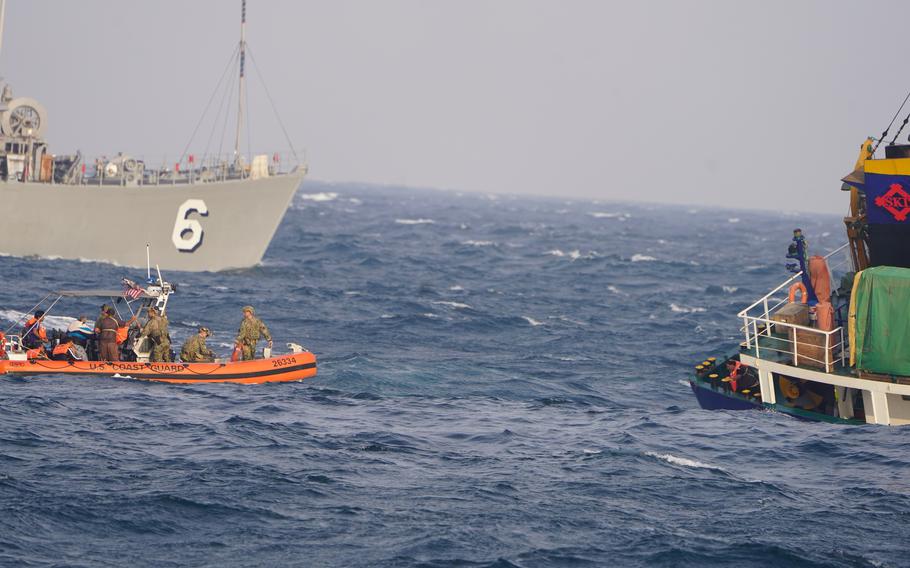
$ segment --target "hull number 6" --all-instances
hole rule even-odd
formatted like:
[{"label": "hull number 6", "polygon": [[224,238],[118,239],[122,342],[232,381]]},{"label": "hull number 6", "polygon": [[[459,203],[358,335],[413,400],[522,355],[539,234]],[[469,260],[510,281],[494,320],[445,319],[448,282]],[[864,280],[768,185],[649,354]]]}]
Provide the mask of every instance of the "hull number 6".
[{"label": "hull number 6", "polygon": [[188,218],[191,213],[195,212],[202,216],[208,216],[208,210],[204,201],[200,199],[187,199],[178,209],[176,220],[172,234],[172,242],[178,251],[187,252],[194,252],[202,243],[204,234],[202,224],[196,219],[190,219]]}]

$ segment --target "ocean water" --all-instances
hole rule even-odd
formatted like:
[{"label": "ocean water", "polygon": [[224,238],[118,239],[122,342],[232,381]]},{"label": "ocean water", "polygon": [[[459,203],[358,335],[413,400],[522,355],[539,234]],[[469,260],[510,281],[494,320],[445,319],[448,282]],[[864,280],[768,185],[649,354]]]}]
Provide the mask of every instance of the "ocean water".
[{"label": "ocean water", "polygon": [[[771,412],[712,412],[699,409],[684,379],[696,361],[734,349],[740,340],[734,314],[786,278],[784,257],[792,228],[803,227],[814,252],[830,251],[845,240],[839,217],[495,196],[307,182],[295,198],[261,267],[222,274],[167,274],[179,287],[169,308],[175,344],[203,323],[215,331],[209,344],[226,355],[244,304],[253,303],[277,341],[302,343],[320,357],[318,377],[294,384],[173,386],[128,380],[68,377],[0,378],[0,566],[905,566],[910,523],[910,444],[906,429],[805,423]],[[3,328],[52,288],[113,286],[142,272],[102,264],[0,257],[0,317]],[[96,301],[55,309],[60,318],[97,313]]]}]

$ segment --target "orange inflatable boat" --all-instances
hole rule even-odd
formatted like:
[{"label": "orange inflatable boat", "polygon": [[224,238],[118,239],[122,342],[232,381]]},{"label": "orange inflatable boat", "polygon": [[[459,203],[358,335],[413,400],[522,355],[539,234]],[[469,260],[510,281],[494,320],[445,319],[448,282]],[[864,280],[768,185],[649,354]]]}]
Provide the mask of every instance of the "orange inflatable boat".
[{"label": "orange inflatable boat", "polygon": [[317,372],[315,355],[304,352],[248,361],[213,363],[183,363],[113,362],[91,361],[63,361],[40,359],[18,360],[0,360],[0,374],[24,376],[49,375],[68,375],[118,377],[180,384],[222,382],[250,384],[296,381],[315,376]]},{"label": "orange inflatable boat", "polygon": [[[267,357],[244,361],[217,361],[209,363],[185,362],[150,362],[151,346],[149,338],[141,336],[138,328],[130,336],[130,324],[137,320],[142,309],[156,308],[159,314],[164,314],[171,294],[176,290],[162,279],[160,273],[157,282],[150,280],[148,287],[143,287],[130,280],[123,279],[124,288],[120,290],[63,290],[49,293],[39,303],[5,331],[0,330],[0,375],[27,376],[50,375],[66,375],[116,377],[170,383],[186,384],[219,382],[251,384],[296,381],[315,376],[317,372],[315,355],[296,343],[286,343],[291,353],[273,356],[269,347]],[[132,318],[121,317],[123,329],[127,332],[123,340],[118,339],[119,362],[91,360],[86,349],[70,351],[74,342],[62,343],[60,337],[50,338],[40,325],[49,311],[65,298],[86,299],[105,298],[111,301],[106,307],[116,311],[127,310]],[[41,342],[40,348],[25,342],[24,337],[37,327],[43,331],[42,335],[35,334]],[[8,335],[32,311],[36,316],[27,322],[19,335]]]}]

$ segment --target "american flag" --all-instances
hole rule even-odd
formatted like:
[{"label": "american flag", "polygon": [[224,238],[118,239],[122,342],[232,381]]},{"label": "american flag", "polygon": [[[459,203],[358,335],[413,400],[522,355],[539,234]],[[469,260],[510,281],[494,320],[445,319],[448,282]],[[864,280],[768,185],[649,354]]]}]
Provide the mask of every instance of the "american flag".
[{"label": "american flag", "polygon": [[133,300],[137,299],[144,293],[144,289],[140,286],[134,282],[128,279],[124,278],[122,282],[124,286],[124,296],[128,298]]}]

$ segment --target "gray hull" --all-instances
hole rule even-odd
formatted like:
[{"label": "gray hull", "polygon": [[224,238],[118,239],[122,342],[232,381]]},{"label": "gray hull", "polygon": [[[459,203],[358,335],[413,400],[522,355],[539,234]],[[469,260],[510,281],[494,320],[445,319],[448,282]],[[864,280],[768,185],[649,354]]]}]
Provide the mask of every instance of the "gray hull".
[{"label": "gray hull", "polygon": [[152,265],[159,264],[162,270],[211,271],[250,267],[259,263],[305,174],[305,171],[264,178],[205,183],[130,187],[0,182],[0,254],[99,261],[132,267],[146,267],[146,243],[150,243]]}]

